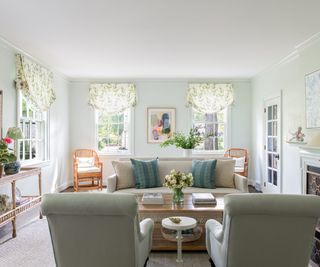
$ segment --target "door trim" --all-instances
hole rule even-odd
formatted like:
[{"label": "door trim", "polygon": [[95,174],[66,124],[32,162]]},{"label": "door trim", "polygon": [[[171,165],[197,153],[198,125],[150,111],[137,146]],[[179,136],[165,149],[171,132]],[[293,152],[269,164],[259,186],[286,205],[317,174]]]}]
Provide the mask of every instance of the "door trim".
[{"label": "door trim", "polygon": [[[276,93],[272,94],[267,97],[264,97],[263,101],[263,105],[264,111],[266,108],[266,102],[274,99],[279,98],[279,105],[280,115],[279,119],[280,121],[279,134],[279,138],[278,142],[280,142],[278,146],[280,150],[278,154],[281,160],[280,161],[280,169],[279,173],[280,177],[279,186],[279,193],[282,194],[283,192],[283,91],[282,89]],[[262,192],[265,193],[266,189],[267,179],[268,181],[267,172],[267,166],[266,139],[267,131],[266,127],[266,123],[267,117],[266,119],[267,112],[264,112],[263,117],[264,117],[263,124],[263,144],[264,146],[263,151],[264,159],[263,170],[264,168],[263,177]]]}]

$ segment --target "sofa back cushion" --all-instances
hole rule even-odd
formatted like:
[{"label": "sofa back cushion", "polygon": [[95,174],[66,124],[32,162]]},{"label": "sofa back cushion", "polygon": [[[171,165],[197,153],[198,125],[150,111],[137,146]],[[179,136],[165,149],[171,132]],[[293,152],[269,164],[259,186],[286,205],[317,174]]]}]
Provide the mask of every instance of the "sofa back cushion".
[{"label": "sofa back cushion", "polygon": [[134,179],[135,181],[135,186],[137,189],[146,188],[160,187],[161,186],[161,182],[159,176],[158,163],[158,159],[144,161],[142,160],[131,159],[132,166]]},{"label": "sofa back cushion", "polygon": [[134,188],[135,186],[135,182],[133,174],[132,165],[130,161],[112,161],[112,165],[114,169],[116,176],[117,174],[117,179],[116,190],[128,188]]},{"label": "sofa back cushion", "polygon": [[233,188],[235,187],[234,180],[234,176],[235,160],[230,159],[225,159],[223,160],[218,160],[217,163],[215,175],[215,185],[218,187],[222,187]]},{"label": "sofa back cushion", "polygon": [[192,162],[190,161],[161,161],[160,159],[159,164],[159,174],[161,182],[161,184],[164,184],[165,176],[169,174],[170,174],[171,170],[176,169],[174,170],[179,171],[185,173],[185,174],[192,173]]}]

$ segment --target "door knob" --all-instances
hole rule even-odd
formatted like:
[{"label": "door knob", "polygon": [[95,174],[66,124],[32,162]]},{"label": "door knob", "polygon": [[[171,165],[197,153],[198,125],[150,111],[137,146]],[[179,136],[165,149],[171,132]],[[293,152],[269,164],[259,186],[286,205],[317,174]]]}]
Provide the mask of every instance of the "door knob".
[{"label": "door knob", "polygon": [[279,161],[280,157],[278,153],[277,155],[274,156],[274,158],[278,159]]}]

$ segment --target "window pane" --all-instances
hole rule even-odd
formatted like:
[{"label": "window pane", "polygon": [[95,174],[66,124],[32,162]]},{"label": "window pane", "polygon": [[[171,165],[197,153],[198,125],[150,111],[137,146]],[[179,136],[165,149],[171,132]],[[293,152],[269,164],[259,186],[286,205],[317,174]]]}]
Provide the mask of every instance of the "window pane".
[{"label": "window pane", "polygon": [[24,141],[19,141],[19,156],[20,160],[24,160],[24,149],[23,151],[24,147]]},{"label": "window pane", "polygon": [[268,182],[271,183],[272,183],[272,170],[270,169],[268,169]]},{"label": "window pane", "polygon": [[30,123],[31,122],[27,121],[25,123],[25,128],[24,135],[25,139],[29,139],[30,137]]},{"label": "window pane", "polygon": [[272,106],[269,106],[268,109],[268,120],[272,120]]},{"label": "window pane", "polygon": [[36,158],[36,149],[37,145],[36,147],[36,141],[32,141],[31,145],[32,143],[31,150],[31,158],[34,159]]},{"label": "window pane", "polygon": [[22,117],[27,117],[27,104],[25,99],[23,96],[22,101],[22,105],[21,109]]},{"label": "window pane", "polygon": [[98,134],[97,138],[98,140],[98,147],[99,151],[106,152],[115,152],[119,151],[128,150],[129,140],[128,135],[129,114],[129,110],[126,112],[114,115],[110,115],[106,113],[97,112],[98,122],[97,128]]},{"label": "window pane", "polygon": [[272,136],[272,122],[268,122],[268,136]]},{"label": "window pane", "polygon": [[204,151],[225,150],[225,125],[224,121],[226,118],[226,110],[216,113],[206,114],[202,114],[198,112],[193,112],[193,127],[198,129],[199,133],[204,136],[211,136],[205,140],[198,146],[195,149],[199,151],[204,150]]},{"label": "window pane", "polygon": [[277,112],[278,114],[277,109],[277,105],[274,105],[273,108],[273,119],[277,119]]}]

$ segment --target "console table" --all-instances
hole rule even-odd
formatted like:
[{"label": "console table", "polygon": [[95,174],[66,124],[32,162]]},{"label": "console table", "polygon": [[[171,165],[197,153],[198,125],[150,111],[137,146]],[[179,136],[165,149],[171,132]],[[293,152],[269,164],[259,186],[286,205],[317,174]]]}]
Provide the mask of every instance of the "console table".
[{"label": "console table", "polygon": [[[40,204],[41,200],[42,191],[41,187],[41,168],[23,168],[19,173],[11,175],[5,175],[0,178],[0,185],[11,183],[11,187],[12,207],[9,211],[0,212],[0,227],[12,221],[12,238],[16,237],[16,222],[17,216],[21,214],[31,208],[36,206],[36,205]],[[38,190],[39,194],[35,196],[21,196],[22,200],[20,205],[16,205],[16,181],[27,178],[34,176],[38,176]],[[40,212],[40,219],[42,219],[42,216]]]}]

